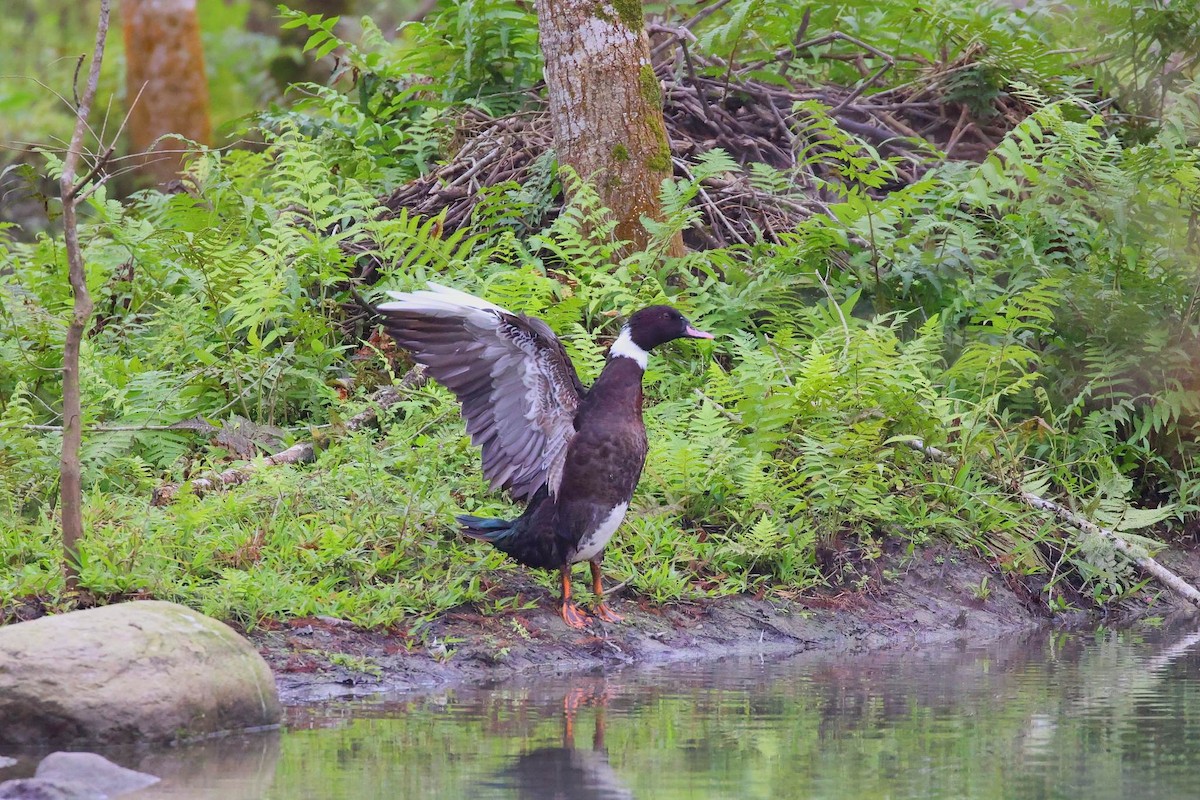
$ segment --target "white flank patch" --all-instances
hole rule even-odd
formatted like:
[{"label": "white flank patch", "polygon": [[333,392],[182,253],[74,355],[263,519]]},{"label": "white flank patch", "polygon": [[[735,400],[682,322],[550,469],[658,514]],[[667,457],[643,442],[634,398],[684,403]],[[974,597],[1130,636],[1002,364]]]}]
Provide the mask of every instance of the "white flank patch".
[{"label": "white flank patch", "polygon": [[634,360],[645,371],[648,361],[648,352],[640,347],[633,340],[629,328],[624,326],[619,336],[610,349],[610,357],[626,357]]},{"label": "white flank patch", "polygon": [[613,507],[609,514],[592,533],[584,536],[577,546],[570,561],[574,563],[590,560],[600,553],[622,522],[628,507],[628,502]]}]

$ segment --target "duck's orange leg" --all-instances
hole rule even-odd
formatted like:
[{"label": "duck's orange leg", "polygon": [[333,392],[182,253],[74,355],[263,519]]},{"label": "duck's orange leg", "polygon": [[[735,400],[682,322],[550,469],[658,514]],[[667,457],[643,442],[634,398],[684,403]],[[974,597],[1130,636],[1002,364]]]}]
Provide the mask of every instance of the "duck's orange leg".
[{"label": "duck's orange leg", "polygon": [[606,622],[615,623],[623,621],[623,617],[615,612],[604,603],[600,564],[596,561],[590,561],[590,565],[593,583],[593,592],[597,599],[597,603],[593,611],[596,617]]},{"label": "duck's orange leg", "polygon": [[578,629],[584,628],[589,616],[577,605],[571,599],[570,564],[561,568],[562,597],[561,616],[568,626]]}]

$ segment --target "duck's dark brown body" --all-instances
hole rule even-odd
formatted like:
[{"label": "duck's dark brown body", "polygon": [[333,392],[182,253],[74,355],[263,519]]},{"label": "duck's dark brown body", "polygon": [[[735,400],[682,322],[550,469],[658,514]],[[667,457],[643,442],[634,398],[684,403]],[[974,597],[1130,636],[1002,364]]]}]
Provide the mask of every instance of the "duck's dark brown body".
[{"label": "duck's dark brown body", "polygon": [[612,359],[598,380],[585,396],[575,416],[576,434],[568,445],[561,482],[555,497],[544,490],[537,493],[521,517],[514,521],[511,536],[486,539],[522,563],[532,567],[553,569],[596,557],[613,531],[609,529],[602,542],[589,542],[589,536],[603,531],[602,524],[618,525],[621,519],[611,520],[616,508],[622,518],[641,475],[648,449],[642,413],[641,368],[629,358]]},{"label": "duck's dark brown body", "polygon": [[[472,440],[483,449],[483,470],[494,486],[508,489],[516,499],[529,501],[525,512],[514,521],[460,515],[464,534],[488,542],[527,566],[562,570],[564,620],[580,627],[586,617],[570,600],[570,565],[589,560],[596,594],[601,593],[599,564],[605,545],[623,519],[646,461],[647,441],[642,415],[642,378],[650,349],[677,338],[713,338],[692,327],[678,311],[668,306],[650,306],[634,314],[611,349],[609,361],[590,391],[583,387],[561,344],[543,321],[513,313],[471,295],[431,284],[428,291],[392,295],[395,301],[378,307],[390,334],[459,398]],[[620,619],[600,601],[596,615],[611,622]]]}]

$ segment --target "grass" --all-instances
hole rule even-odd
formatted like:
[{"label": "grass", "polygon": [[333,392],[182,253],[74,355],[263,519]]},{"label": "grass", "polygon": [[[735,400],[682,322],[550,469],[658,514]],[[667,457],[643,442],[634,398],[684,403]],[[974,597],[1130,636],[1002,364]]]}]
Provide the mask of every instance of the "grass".
[{"label": "grass", "polygon": [[[517,579],[515,566],[494,548],[458,537],[454,513],[481,507],[512,514],[519,510],[497,505],[478,472],[476,452],[463,437],[460,424],[435,403],[382,442],[369,433],[347,436],[320,454],[315,464],[264,469],[251,481],[230,491],[199,497],[185,494],[169,508],[150,508],[145,494],[93,490],[87,497],[82,582],[98,598],[150,596],[182,603],[250,629],[265,620],[326,614],[369,628],[414,623],[470,602],[485,614],[530,607],[529,578]],[[606,574],[659,602],[709,594],[688,581],[688,565],[702,558],[694,535],[672,527],[664,511],[644,507],[632,516],[606,562]],[[0,531],[0,557],[8,568],[0,579],[0,608],[30,596],[59,597],[62,591],[57,535],[52,518],[43,517],[31,526],[6,524]],[[557,576],[533,571],[527,574],[549,593],[557,593]],[[419,443],[405,435],[415,428],[425,428]]]}]

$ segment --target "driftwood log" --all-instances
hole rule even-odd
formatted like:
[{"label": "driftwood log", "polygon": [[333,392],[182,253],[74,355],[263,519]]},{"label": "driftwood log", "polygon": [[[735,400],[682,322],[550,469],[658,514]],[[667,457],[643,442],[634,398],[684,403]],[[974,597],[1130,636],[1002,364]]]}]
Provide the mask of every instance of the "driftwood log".
[{"label": "driftwood log", "polygon": [[[317,446],[311,441],[304,441],[258,461],[225,470],[217,475],[181,483],[167,483],[154,490],[151,500],[151,506],[165,506],[171,504],[182,491],[200,495],[246,482],[254,473],[263,468],[285,464],[305,463],[314,460]],[[414,390],[423,386],[427,379],[424,368],[418,365],[409,370],[398,384],[382,388],[371,397],[370,406],[346,422],[344,430],[355,431],[378,425],[380,412],[396,404]]]}]

